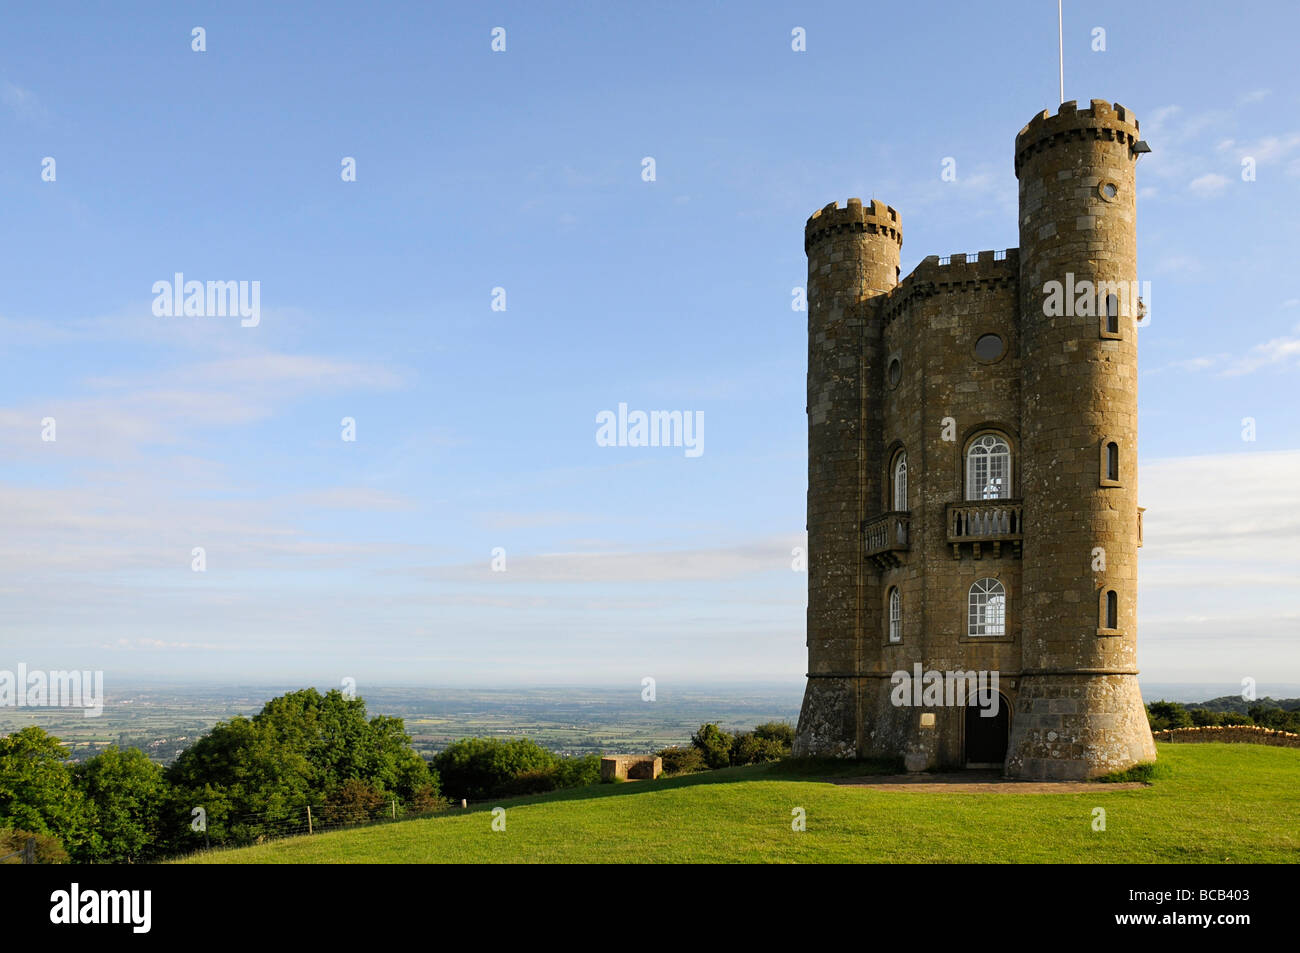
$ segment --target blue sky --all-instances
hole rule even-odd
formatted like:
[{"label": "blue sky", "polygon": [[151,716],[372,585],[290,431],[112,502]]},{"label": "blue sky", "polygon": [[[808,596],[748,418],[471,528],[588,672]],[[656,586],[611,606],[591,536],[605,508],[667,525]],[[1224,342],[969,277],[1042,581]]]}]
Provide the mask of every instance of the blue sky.
[{"label": "blue sky", "polygon": [[[802,223],[828,200],[880,197],[902,214],[904,274],[924,256],[1015,245],[1014,135],[1057,97],[1055,3],[608,4],[401,4],[40,6],[7,12],[0,47],[0,615],[1,667],[104,668],[108,677],[551,683],[792,679],[803,676],[805,577],[789,566],[804,527],[806,315],[791,310],[791,289],[805,282]],[[1065,3],[1066,98],[1117,100],[1135,111],[1154,152],[1139,164],[1139,278],[1152,282],[1152,320],[1141,332],[1141,498],[1148,511],[1140,590],[1140,664],[1152,682],[1300,682],[1300,291],[1294,278],[1300,243],[1300,86],[1293,57],[1300,12],[1293,3]],[[596,446],[595,415],[618,406],[704,413],[704,451]],[[189,279],[260,281],[260,324],[229,317],[155,317],[152,286],[180,271]],[[357,182],[341,181],[342,158],[356,158]],[[207,572],[191,572],[192,548],[206,549]],[[957,181],[940,181],[943,158],[956,159]],[[507,571],[490,571],[492,548],[505,549]],[[489,49],[495,26],[506,28],[506,52]],[[807,52],[791,51],[793,28],[806,29]],[[342,417],[356,419],[356,441],[340,439]],[[55,418],[57,441],[40,440],[43,418]],[[206,52],[191,50],[193,27],[206,29]],[[1256,440],[1242,441],[1242,417],[1256,419]],[[506,311],[491,310],[494,287],[506,289]],[[656,181],[642,181],[643,157],[655,158]],[[45,156],[56,159],[56,181],[41,180]],[[1106,29],[1106,51],[1092,51],[1094,27]],[[1256,181],[1241,178],[1245,156],[1256,159]]]}]

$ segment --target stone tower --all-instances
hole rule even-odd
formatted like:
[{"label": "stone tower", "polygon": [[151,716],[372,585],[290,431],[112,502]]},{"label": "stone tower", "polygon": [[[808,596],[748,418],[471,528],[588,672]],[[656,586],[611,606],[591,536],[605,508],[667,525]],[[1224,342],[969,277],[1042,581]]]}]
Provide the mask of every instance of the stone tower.
[{"label": "stone tower", "polygon": [[[1078,778],[1102,775],[1156,757],[1136,681],[1136,557],[1141,538],[1136,479],[1137,292],[1134,170],[1142,144],[1136,120],[1123,107],[1096,100],[1085,110],[1072,102],[1034,118],[1016,138],[1015,169],[1020,185],[1020,249],[928,258],[900,281],[901,228],[897,211],[878,202],[828,206],[812,215],[805,228],[809,302],[808,683],[794,747],[797,755],[903,756],[909,769],[996,764],[1015,777]],[[975,705],[964,688],[983,687]]]},{"label": "stone tower", "polygon": [[871,301],[897,286],[902,235],[896,211],[875,201],[865,207],[859,199],[850,199],[844,210],[831,203],[809,221],[804,239],[808,260],[809,339],[808,374],[809,464],[808,521],[809,545],[809,599],[807,625],[810,666],[808,695],[817,697],[818,724],[808,728],[818,736],[818,749],[846,755],[852,752],[857,711],[854,674],[862,664],[863,606],[871,601],[880,582],[865,569],[860,526],[880,488],[880,406],[868,398],[861,365],[876,366],[880,361],[880,316]]}]

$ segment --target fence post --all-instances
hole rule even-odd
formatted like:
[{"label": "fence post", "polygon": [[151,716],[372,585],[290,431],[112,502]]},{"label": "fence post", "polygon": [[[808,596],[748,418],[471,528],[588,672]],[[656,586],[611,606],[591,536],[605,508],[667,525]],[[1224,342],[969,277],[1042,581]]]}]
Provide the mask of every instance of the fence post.
[{"label": "fence post", "polygon": [[306,809],[307,814],[308,832],[310,836],[313,832],[313,827],[311,810],[311,806],[309,804]]},{"label": "fence post", "polygon": [[392,819],[396,820],[396,800],[395,797],[392,801],[392,814],[391,812]]},{"label": "fence post", "polygon": [[34,837],[29,837],[26,842],[23,852],[23,864],[36,864],[35,853],[35,848],[36,842]]}]

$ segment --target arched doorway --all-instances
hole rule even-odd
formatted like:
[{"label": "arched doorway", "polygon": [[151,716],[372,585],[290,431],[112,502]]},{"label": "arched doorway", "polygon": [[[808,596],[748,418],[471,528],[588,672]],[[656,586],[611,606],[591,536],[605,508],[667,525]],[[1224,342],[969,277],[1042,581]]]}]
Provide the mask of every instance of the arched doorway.
[{"label": "arched doorway", "polygon": [[967,706],[965,717],[965,765],[972,768],[1003,768],[1006,759],[1009,735],[1010,707],[1006,696],[999,693],[997,714],[991,717],[983,717],[981,708],[974,704]]}]

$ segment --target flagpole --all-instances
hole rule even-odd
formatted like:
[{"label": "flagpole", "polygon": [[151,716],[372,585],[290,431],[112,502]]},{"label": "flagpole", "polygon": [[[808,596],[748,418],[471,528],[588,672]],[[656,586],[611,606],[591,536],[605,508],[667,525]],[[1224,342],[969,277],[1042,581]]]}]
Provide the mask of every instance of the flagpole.
[{"label": "flagpole", "polygon": [[1061,103],[1065,103],[1064,94],[1063,65],[1063,27],[1062,0],[1058,0],[1058,56],[1060,88],[1060,99]]}]

